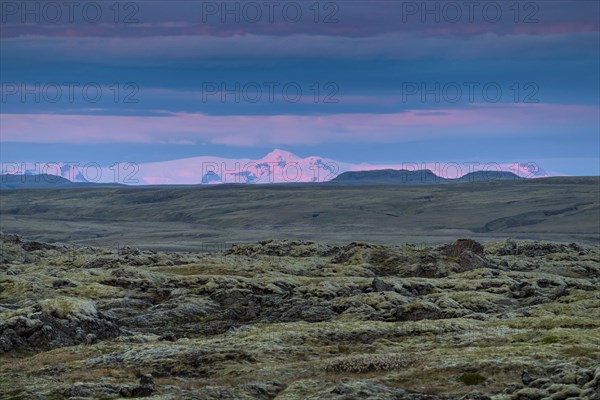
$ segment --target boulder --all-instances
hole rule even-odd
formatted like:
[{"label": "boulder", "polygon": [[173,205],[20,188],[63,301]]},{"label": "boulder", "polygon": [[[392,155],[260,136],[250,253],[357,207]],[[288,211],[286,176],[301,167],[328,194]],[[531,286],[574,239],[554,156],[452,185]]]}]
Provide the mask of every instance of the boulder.
[{"label": "boulder", "polygon": [[442,249],[446,256],[453,257],[459,257],[463,252],[468,251],[480,256],[484,256],[484,250],[483,246],[479,243],[473,240],[469,239],[458,239],[454,244],[446,245],[442,247]]}]

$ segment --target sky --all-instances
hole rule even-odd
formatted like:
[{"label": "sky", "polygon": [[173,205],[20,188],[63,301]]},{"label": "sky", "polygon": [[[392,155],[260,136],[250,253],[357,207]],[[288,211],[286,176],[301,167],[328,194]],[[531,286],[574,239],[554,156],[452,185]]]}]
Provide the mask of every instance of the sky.
[{"label": "sky", "polygon": [[533,162],[556,174],[600,175],[600,2],[594,1],[374,1],[187,1],[76,1],[0,1],[0,155],[2,162],[93,162],[106,166],[121,162],[150,163],[200,156],[258,159],[277,147],[304,157],[316,155],[349,163],[385,164],[451,162],[514,163]]}]

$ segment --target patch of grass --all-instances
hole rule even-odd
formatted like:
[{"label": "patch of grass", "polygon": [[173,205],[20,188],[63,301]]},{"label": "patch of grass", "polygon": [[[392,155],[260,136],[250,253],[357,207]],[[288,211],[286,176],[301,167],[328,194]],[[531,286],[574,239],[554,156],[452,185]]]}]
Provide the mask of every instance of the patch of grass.
[{"label": "patch of grass", "polygon": [[91,356],[92,352],[89,348],[86,349],[74,347],[71,348],[65,347],[33,355],[28,355],[25,357],[15,357],[6,355],[0,358],[0,371],[26,371],[39,368],[61,364],[67,364],[83,360]]},{"label": "patch of grass", "polygon": [[463,373],[459,378],[459,382],[460,381],[466,385],[478,385],[486,381],[488,379],[482,375],[478,373],[465,372],[467,373]]},{"label": "patch of grass", "polygon": [[562,350],[562,353],[569,357],[574,357],[578,358],[583,357],[594,359],[598,358],[600,356],[600,352],[597,351],[597,347],[592,347],[592,348],[584,346],[571,346]]}]

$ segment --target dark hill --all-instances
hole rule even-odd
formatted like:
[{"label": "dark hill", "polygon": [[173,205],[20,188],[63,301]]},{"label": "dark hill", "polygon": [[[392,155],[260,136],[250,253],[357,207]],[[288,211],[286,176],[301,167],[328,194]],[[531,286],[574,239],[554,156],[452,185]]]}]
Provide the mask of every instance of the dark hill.
[{"label": "dark hill", "polygon": [[429,170],[415,170],[417,171],[385,169],[386,170],[358,171],[351,171],[345,172],[330,181],[331,183],[348,184],[369,184],[367,185],[380,184],[409,185],[430,185],[448,182],[448,180],[438,176]]},{"label": "dark hill", "polygon": [[107,183],[77,182],[73,182],[65,178],[59,176],[46,174],[17,175],[11,174],[0,175],[0,189],[4,190],[15,189],[29,189],[58,188],[98,187],[122,187],[126,185]]},{"label": "dark hill", "polygon": [[511,172],[505,171],[477,171],[466,174],[460,178],[452,180],[458,182],[472,182],[502,180],[513,180],[524,179],[515,174]]}]

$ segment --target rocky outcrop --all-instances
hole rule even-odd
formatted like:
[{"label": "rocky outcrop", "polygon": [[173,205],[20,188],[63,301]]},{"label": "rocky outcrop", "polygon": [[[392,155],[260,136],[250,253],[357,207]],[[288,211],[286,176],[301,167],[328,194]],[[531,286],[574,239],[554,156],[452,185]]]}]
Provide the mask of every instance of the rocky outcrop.
[{"label": "rocky outcrop", "polygon": [[563,400],[577,398],[590,399],[595,400],[600,398],[599,384],[600,380],[600,367],[594,368],[585,368],[581,369],[570,365],[563,365],[556,368],[550,367],[548,377],[532,378],[523,381],[524,387],[512,393],[511,399],[515,400],[528,399],[542,399]]},{"label": "rocky outcrop", "polygon": [[38,352],[76,344],[92,344],[96,341],[116,337],[121,333],[115,322],[97,311],[93,302],[70,298],[59,298],[42,302],[32,307],[40,311],[13,317],[0,323],[0,352]]},{"label": "rocky outcrop", "polygon": [[469,239],[458,239],[455,243],[450,245],[446,245],[442,247],[443,252],[448,256],[455,257],[459,257],[463,253],[467,251],[480,256],[484,255],[484,247],[479,243],[473,240]]}]

